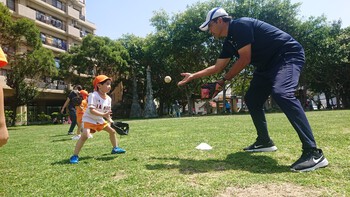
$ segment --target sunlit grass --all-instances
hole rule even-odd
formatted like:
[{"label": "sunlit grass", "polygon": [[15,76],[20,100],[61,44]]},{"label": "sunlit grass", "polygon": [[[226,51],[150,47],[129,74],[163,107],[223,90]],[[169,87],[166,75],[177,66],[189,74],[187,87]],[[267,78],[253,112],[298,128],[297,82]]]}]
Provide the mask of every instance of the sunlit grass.
[{"label": "sunlit grass", "polygon": [[[132,120],[127,121],[131,128],[129,136],[120,137],[120,146],[126,149],[127,153],[123,155],[111,155],[111,146],[106,132],[97,133],[86,143],[81,152],[79,165],[70,165],[68,159],[72,154],[76,141],[72,141],[66,134],[69,125],[57,125],[18,127],[9,128],[10,138],[9,143],[0,149],[0,196],[217,196],[229,187],[238,187],[243,188],[254,184],[285,183],[290,183],[308,188],[318,188],[323,190],[325,196],[343,196],[350,195],[350,179],[349,158],[348,154],[350,149],[350,110],[338,111],[308,112],[307,115],[311,123],[318,146],[322,149],[330,163],[329,167],[308,173],[293,173],[289,171],[289,167],[301,154],[301,144],[296,133],[284,115],[280,113],[267,114],[268,126],[270,130],[270,134],[279,150],[273,153],[264,153],[248,154],[242,151],[242,148],[254,142],[256,134],[253,124],[249,115],[234,115]],[[214,148],[210,151],[199,151],[194,148],[202,142],[206,142]]]}]

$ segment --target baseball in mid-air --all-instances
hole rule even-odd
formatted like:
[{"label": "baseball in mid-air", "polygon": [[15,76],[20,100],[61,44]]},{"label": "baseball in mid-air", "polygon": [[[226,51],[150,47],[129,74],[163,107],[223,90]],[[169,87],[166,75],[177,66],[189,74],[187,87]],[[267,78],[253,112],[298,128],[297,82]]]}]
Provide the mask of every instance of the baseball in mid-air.
[{"label": "baseball in mid-air", "polygon": [[171,78],[170,76],[166,76],[164,79],[165,83],[170,83],[172,79]]}]

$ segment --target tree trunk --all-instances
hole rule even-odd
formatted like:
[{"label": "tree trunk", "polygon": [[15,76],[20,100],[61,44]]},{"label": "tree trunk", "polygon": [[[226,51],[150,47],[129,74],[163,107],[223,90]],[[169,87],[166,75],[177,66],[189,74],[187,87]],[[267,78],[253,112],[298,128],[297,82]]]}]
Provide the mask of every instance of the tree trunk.
[{"label": "tree trunk", "polygon": [[341,98],[342,96],[342,104],[344,109],[349,109],[350,105],[349,107],[349,100],[350,100],[348,96],[349,95],[343,94],[342,94]]},{"label": "tree trunk", "polygon": [[189,91],[186,95],[188,103],[188,113],[190,116],[194,115],[193,104],[191,94]]},{"label": "tree trunk", "polygon": [[152,118],[157,117],[156,108],[153,97],[153,93],[151,79],[151,70],[149,66],[147,67],[147,71],[146,84],[147,82],[146,91],[146,97],[144,113],[144,117],[147,118]]},{"label": "tree trunk", "polygon": [[12,118],[11,126],[15,126],[16,124],[17,118],[16,120],[17,114],[17,107],[19,106],[13,105],[11,106],[12,114],[11,120]]},{"label": "tree trunk", "polygon": [[326,92],[325,94],[326,100],[326,108],[328,109],[332,109],[332,107],[330,103],[331,95],[330,97],[331,94]]},{"label": "tree trunk", "polygon": [[341,101],[341,98],[339,94],[337,94],[336,97],[336,103],[337,109],[340,109],[341,107],[341,103],[340,105]]}]

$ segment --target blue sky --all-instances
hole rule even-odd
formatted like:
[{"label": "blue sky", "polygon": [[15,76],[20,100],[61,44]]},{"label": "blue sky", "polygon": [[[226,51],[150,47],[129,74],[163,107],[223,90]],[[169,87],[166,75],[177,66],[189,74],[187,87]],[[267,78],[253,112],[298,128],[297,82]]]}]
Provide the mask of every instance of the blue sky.
[{"label": "blue sky", "polygon": [[[177,13],[186,10],[187,5],[192,5],[200,0],[134,0],[129,1],[115,0],[86,0],[87,18],[88,20],[96,25],[97,29],[95,33],[99,36],[106,36],[112,39],[117,39],[123,34],[131,33],[137,36],[144,37],[155,29],[150,24],[150,20],[153,15],[153,12],[163,9],[169,14]],[[330,21],[342,19],[343,27],[347,27],[350,26],[350,13],[349,9],[350,5],[350,0],[291,0],[292,3],[302,2],[300,9],[300,18],[306,19],[310,16],[318,16],[325,14],[328,20]],[[201,0],[199,2],[203,2],[206,0]]]}]

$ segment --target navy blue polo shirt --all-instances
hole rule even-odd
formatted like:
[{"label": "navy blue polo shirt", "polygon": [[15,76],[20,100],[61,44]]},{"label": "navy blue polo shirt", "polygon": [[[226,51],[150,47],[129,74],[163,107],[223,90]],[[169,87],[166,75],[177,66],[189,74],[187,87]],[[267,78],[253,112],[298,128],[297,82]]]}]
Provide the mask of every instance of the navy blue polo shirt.
[{"label": "navy blue polo shirt", "polygon": [[223,48],[219,57],[220,58],[231,58],[235,56],[239,58],[238,50],[246,45],[251,44],[251,64],[256,67],[260,70],[265,70],[273,66],[272,62],[282,54],[288,51],[303,51],[302,46],[287,33],[267,23],[253,18],[243,17],[231,21],[229,27],[228,34],[223,44]]}]

